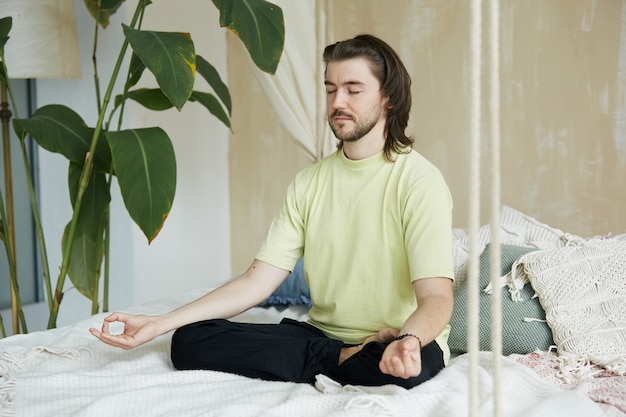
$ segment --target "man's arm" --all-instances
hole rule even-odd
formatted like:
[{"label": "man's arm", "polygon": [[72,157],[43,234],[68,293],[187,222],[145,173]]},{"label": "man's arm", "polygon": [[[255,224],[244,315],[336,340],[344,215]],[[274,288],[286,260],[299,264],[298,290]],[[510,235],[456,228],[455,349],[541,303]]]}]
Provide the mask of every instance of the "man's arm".
[{"label": "man's arm", "polygon": [[[189,303],[163,315],[157,316],[132,315],[116,312],[105,318],[101,331],[94,328],[88,329],[92,334],[106,344],[126,349],[130,349],[149,341],[156,337],[190,323],[215,318],[230,318],[264,301],[280,284],[287,276],[289,272],[255,259],[247,271],[241,276],[225,284],[213,291]],[[112,335],[109,330],[109,325],[114,322],[124,322],[124,332],[118,335]]]},{"label": "man's arm", "polygon": [[414,280],[413,285],[418,306],[399,331],[399,335],[411,334],[417,337],[409,336],[393,342],[386,348],[380,363],[380,368],[383,373],[403,378],[407,378],[419,375],[421,371],[421,362],[420,345],[425,346],[434,340],[443,330],[450,320],[453,308],[453,301],[452,280],[448,278],[437,277]]}]

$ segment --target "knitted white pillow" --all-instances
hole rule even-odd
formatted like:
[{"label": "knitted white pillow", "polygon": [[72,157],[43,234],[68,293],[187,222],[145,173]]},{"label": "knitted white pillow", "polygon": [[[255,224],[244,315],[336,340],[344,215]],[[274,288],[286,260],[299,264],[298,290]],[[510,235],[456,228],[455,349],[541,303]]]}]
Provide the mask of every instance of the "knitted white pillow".
[{"label": "knitted white pillow", "polygon": [[[529,247],[540,249],[551,249],[564,246],[569,243],[584,240],[577,236],[567,233],[543,223],[527,215],[508,206],[502,205],[499,211],[500,228],[499,232],[500,238],[500,244]],[[455,266],[455,280],[452,286],[455,292],[459,289],[462,283],[466,279],[469,256],[471,236],[465,229],[454,229],[453,251]],[[490,241],[491,235],[491,226],[487,223],[479,229],[477,238],[478,250],[481,253]]]},{"label": "knitted white pillow", "polygon": [[[594,365],[602,367],[611,372],[621,375],[626,375],[626,241],[595,239],[585,242],[579,246],[572,246],[529,253],[518,260],[536,293],[546,313],[546,319],[552,331],[557,348],[561,370],[565,376],[583,376]],[[521,268],[518,268],[511,284],[513,293],[523,286],[524,277],[519,274]]]}]

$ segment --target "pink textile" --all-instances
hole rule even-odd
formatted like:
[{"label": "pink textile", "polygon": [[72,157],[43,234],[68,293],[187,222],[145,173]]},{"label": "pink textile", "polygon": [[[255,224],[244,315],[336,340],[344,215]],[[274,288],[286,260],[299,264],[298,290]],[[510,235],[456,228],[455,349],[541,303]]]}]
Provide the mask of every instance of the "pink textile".
[{"label": "pink textile", "polygon": [[587,379],[569,383],[559,376],[558,362],[555,360],[557,356],[555,352],[537,351],[527,355],[511,355],[510,357],[518,362],[527,366],[534,370],[539,376],[555,384],[567,389],[572,389],[582,385],[586,385],[588,397],[600,405],[605,411],[609,411],[611,407],[618,409],[626,416],[626,376],[621,376],[613,374],[599,368],[597,373],[594,376]]}]

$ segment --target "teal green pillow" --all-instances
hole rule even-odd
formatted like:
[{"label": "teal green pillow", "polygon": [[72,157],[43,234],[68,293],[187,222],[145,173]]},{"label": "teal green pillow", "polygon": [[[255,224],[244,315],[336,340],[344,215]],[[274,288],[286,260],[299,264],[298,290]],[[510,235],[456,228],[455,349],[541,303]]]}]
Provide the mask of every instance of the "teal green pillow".
[{"label": "teal green pillow", "polygon": [[[503,355],[531,353],[536,350],[547,350],[553,343],[551,330],[545,321],[545,312],[541,306],[538,297],[533,298],[534,290],[528,283],[520,293],[522,300],[517,302],[512,300],[507,287],[502,288],[502,351]],[[479,301],[479,346],[481,351],[491,351],[491,296],[482,291],[490,283],[490,250],[491,244],[487,244],[479,259],[479,286],[480,290]],[[454,309],[450,323],[451,327],[448,343],[452,353],[467,353],[467,314],[469,291],[467,278],[458,288],[455,294]],[[537,249],[511,245],[501,245],[501,275],[507,274],[515,261],[525,254]],[[543,322],[534,320],[528,321],[525,318],[544,320]]]}]

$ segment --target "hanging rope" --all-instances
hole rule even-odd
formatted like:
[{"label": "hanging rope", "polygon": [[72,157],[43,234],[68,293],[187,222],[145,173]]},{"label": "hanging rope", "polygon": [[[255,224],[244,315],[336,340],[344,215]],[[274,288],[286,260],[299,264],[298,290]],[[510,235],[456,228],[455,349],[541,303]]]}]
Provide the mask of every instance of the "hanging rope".
[{"label": "hanging rope", "polygon": [[[489,47],[490,55],[489,102],[491,158],[491,239],[492,243],[490,257],[491,285],[496,289],[500,278],[501,267],[500,256],[500,15],[500,7],[499,0],[490,0],[489,17]],[[493,355],[493,417],[500,417],[502,394],[501,388],[502,352],[502,291],[494,291],[491,297],[491,351]]]},{"label": "hanging rope", "polygon": [[478,355],[479,351],[478,329],[479,325],[479,262],[478,234],[480,225],[480,151],[481,111],[481,74],[480,70],[482,55],[481,46],[482,0],[472,0],[470,7],[470,51],[471,55],[470,62],[471,97],[470,104],[470,154],[469,195],[473,197],[469,202],[469,219],[468,224],[470,236],[468,273],[467,277],[469,290],[468,305],[468,344],[469,366],[468,374],[469,380],[469,417],[478,417],[479,405]]},{"label": "hanging rope", "polygon": [[[491,239],[490,267],[492,288],[499,288],[498,284],[501,273],[500,226],[499,212],[500,208],[500,113],[499,40],[499,0],[490,0],[490,9],[489,20],[490,28],[489,37],[490,63],[489,67],[490,73],[490,103],[491,187]],[[494,380],[493,397],[493,417],[499,417],[501,413],[501,382],[502,328],[502,291],[493,291],[491,298],[491,348],[493,355],[493,376]]]},{"label": "hanging rope", "polygon": [[[471,5],[470,41],[471,61],[470,158],[470,196],[469,209],[470,257],[467,277],[470,290],[468,312],[469,396],[469,417],[478,417],[480,396],[478,375],[479,329],[479,257],[478,236],[480,224],[480,204],[481,180],[480,176],[481,156],[481,132],[482,110],[481,92],[482,34],[482,0],[472,0]],[[500,193],[500,88],[499,65],[499,0],[489,0],[489,87],[490,93],[489,98],[490,168],[491,185],[490,192],[490,243],[490,279],[494,288],[498,288],[501,268],[501,258],[499,229]],[[501,413],[501,393],[502,315],[501,291],[494,291],[491,297],[491,345],[493,357],[493,416],[499,417]]]}]

